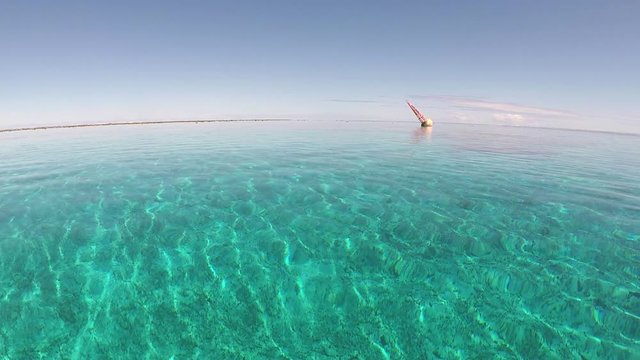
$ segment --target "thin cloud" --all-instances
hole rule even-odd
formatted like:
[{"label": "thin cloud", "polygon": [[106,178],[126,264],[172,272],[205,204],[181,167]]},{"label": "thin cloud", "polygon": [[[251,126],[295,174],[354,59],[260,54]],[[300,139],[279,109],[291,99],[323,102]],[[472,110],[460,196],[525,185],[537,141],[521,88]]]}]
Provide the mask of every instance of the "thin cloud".
[{"label": "thin cloud", "polygon": [[364,100],[346,99],[329,99],[328,101],[332,102],[347,103],[381,103],[381,101],[375,100]]},{"label": "thin cloud", "polygon": [[517,123],[521,122],[525,120],[524,116],[520,114],[508,113],[494,113],[492,117],[496,120],[503,121],[507,121]]},{"label": "thin cloud", "polygon": [[428,95],[426,96],[416,96],[414,97],[443,103],[447,104],[451,107],[458,109],[470,111],[496,112],[514,115],[523,115],[542,116],[568,118],[573,118],[578,117],[578,114],[569,111],[517,104],[505,102],[497,102],[475,97],[456,96],[444,95]]}]

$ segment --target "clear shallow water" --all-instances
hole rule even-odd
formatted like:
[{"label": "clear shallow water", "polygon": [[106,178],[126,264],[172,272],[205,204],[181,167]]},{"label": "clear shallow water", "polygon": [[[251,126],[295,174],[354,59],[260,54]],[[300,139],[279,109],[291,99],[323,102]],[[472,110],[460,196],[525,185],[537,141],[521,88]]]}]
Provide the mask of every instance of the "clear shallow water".
[{"label": "clear shallow water", "polygon": [[55,358],[394,359],[629,359],[640,358],[640,137],[611,134],[440,124],[429,134],[406,123],[335,123],[326,124],[296,123],[162,125],[7,133],[0,140],[0,358]]}]

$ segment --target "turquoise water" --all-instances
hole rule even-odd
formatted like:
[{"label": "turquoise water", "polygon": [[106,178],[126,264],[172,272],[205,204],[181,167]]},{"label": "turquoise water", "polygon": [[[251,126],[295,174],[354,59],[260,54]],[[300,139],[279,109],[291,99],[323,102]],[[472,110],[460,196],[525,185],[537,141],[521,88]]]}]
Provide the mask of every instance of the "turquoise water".
[{"label": "turquoise water", "polygon": [[154,125],[18,132],[0,135],[0,358],[23,359],[491,359],[639,359],[640,347],[640,137],[615,134],[438,124],[430,133],[410,123],[294,123]]}]

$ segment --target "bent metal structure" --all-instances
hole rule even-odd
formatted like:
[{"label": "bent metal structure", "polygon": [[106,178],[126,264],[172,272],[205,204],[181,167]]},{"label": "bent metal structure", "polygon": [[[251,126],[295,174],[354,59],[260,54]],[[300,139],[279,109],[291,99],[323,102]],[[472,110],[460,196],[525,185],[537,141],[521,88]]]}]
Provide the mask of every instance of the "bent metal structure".
[{"label": "bent metal structure", "polygon": [[433,126],[433,122],[430,118],[426,118],[415,106],[408,101],[407,102],[408,106],[409,106],[416,116],[421,123],[422,128],[423,127],[429,127]]}]

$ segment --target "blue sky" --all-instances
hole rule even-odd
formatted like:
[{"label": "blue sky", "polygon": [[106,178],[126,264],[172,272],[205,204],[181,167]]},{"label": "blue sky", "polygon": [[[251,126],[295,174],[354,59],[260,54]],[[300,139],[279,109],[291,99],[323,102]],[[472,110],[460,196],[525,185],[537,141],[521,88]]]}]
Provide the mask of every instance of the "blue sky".
[{"label": "blue sky", "polygon": [[410,100],[436,121],[505,124],[607,130],[640,133],[640,1],[618,1],[327,1],[59,1],[1,1],[0,9],[0,127],[61,123],[206,118],[290,117],[319,120],[356,119],[415,121],[404,100]]}]

